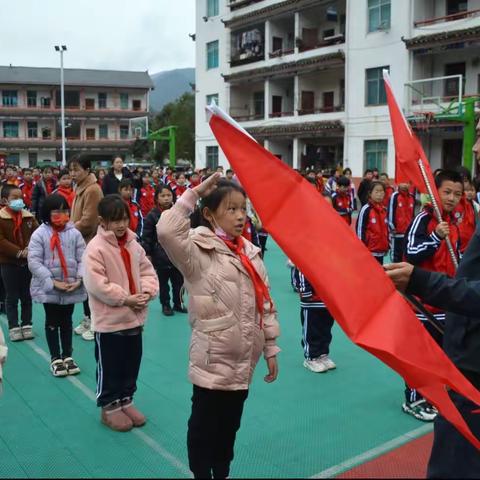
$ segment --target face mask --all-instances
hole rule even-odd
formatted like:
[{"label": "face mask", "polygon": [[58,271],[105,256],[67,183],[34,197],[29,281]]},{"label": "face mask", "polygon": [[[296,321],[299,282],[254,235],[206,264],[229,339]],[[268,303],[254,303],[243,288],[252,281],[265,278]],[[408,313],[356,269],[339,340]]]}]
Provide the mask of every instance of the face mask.
[{"label": "face mask", "polygon": [[63,228],[69,221],[70,217],[68,213],[52,213],[51,216],[51,224],[55,227],[59,228]]},{"label": "face mask", "polygon": [[226,233],[218,224],[215,218],[212,216],[214,231],[217,236],[223,240],[230,240],[230,241],[234,239],[234,237]]},{"label": "face mask", "polygon": [[25,206],[24,201],[21,199],[17,199],[9,202],[9,208],[14,211],[18,212],[22,210]]}]

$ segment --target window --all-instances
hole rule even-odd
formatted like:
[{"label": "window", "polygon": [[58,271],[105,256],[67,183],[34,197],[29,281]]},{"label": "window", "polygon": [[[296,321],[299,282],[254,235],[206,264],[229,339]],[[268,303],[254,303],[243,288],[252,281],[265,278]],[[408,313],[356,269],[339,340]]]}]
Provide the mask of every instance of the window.
[{"label": "window", "polygon": [[41,107],[44,108],[50,108],[51,104],[51,99],[48,97],[41,97]]},{"label": "window", "polygon": [[85,101],[85,106],[86,110],[93,110],[95,107],[95,99],[93,98],[86,98]]},{"label": "window", "polygon": [[42,139],[46,140],[47,139],[51,139],[52,135],[52,130],[50,128],[46,127],[42,129]]},{"label": "window", "polygon": [[106,109],[107,107],[107,94],[105,93],[98,93],[98,108],[101,109]]},{"label": "window", "polygon": [[264,91],[259,91],[261,92],[254,92],[254,114],[256,118],[264,118],[265,114],[265,108],[264,110],[265,102],[265,95]]},{"label": "window", "polygon": [[216,16],[219,14],[219,0],[207,0],[207,17],[211,17]]},{"label": "window", "polygon": [[99,127],[99,138],[103,139],[107,139],[108,137],[108,125],[106,124],[100,124]]},{"label": "window", "polygon": [[214,94],[211,94],[206,96],[206,103],[207,105],[211,105],[213,101],[218,107],[219,103],[219,97],[218,93]]},{"label": "window", "polygon": [[30,152],[28,153],[29,167],[31,168],[36,167],[38,160],[38,156],[37,152]]},{"label": "window", "polygon": [[218,146],[207,146],[206,149],[206,166],[207,168],[216,169],[218,165]]},{"label": "window", "polygon": [[38,136],[38,126],[37,122],[28,122],[27,125],[28,134],[28,138],[37,138]]},{"label": "window", "polygon": [[382,69],[386,69],[389,71],[389,66],[383,66],[385,67],[374,68],[366,70],[366,106],[382,105],[386,104],[386,94],[384,85]]},{"label": "window", "polygon": [[5,121],[4,123],[3,121],[3,136],[6,138],[18,138],[19,134],[19,126],[18,122]]},{"label": "window", "polygon": [[368,0],[368,32],[372,32],[380,30],[386,30],[390,29],[391,5],[391,0]]},{"label": "window", "polygon": [[216,68],[219,66],[219,43],[218,41],[215,41],[207,43],[207,69],[211,69]]},{"label": "window", "polygon": [[27,91],[27,106],[30,107],[36,107],[37,105],[37,92],[35,91]]},{"label": "window", "polygon": [[377,168],[381,172],[386,170],[387,157],[388,149],[388,140],[365,140],[364,143],[364,170]]},{"label": "window", "polygon": [[[458,63],[446,64],[444,68],[445,76],[458,75],[462,75],[462,94],[464,91],[466,75],[466,66],[465,62],[460,62]],[[460,88],[459,83],[457,78],[451,78],[444,81],[444,96],[447,97],[458,97]],[[450,98],[444,99],[449,102]]]},{"label": "window", "polygon": [[467,11],[468,9],[468,1],[466,0],[447,0],[446,5],[446,16],[451,15]]},{"label": "window", "polygon": [[95,140],[96,134],[95,128],[86,128],[86,139],[89,140]]},{"label": "window", "polygon": [[132,109],[135,111],[140,111],[141,109],[141,100],[133,100],[132,103]]},{"label": "window", "polygon": [[3,90],[2,94],[3,102],[3,106],[15,107],[18,105],[18,101],[17,92],[16,90]]},{"label": "window", "polygon": [[127,125],[120,125],[120,138],[123,139],[128,139],[129,133],[129,126]]},{"label": "window", "polygon": [[20,164],[20,154],[18,153],[10,153],[7,155],[6,162],[7,164],[11,165],[15,165],[19,166]]},{"label": "window", "polygon": [[128,97],[128,93],[120,93],[120,108],[123,109],[128,109],[129,107]]}]

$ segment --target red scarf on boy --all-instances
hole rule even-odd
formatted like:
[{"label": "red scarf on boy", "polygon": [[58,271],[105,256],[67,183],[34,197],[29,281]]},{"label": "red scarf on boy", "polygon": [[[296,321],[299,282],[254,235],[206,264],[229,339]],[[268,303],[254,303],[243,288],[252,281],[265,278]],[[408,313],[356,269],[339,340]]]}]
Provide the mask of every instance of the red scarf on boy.
[{"label": "red scarf on boy", "polygon": [[15,211],[11,209],[7,206],[6,208],[10,215],[11,215],[14,227],[13,230],[13,236],[15,240],[19,246],[23,243],[23,241],[21,229],[23,221],[23,216],[22,211]]},{"label": "red scarf on boy", "polygon": [[232,241],[222,238],[225,243],[232,252],[239,256],[241,262],[250,277],[254,287],[256,303],[257,309],[260,315],[260,328],[263,328],[263,320],[264,302],[266,301],[270,303],[270,309],[273,310],[273,303],[267,286],[244,251],[244,241],[242,236],[238,236]]},{"label": "red scarf on boy", "polygon": [[59,236],[59,232],[64,230],[65,226],[57,227],[51,224],[53,231],[52,236],[50,240],[50,249],[54,255],[56,248],[59,259],[65,282],[68,278],[68,270],[66,260],[62,250],[61,241]]},{"label": "red scarf on boy", "polygon": [[120,248],[121,256],[123,262],[126,269],[129,285],[130,294],[134,296],[137,292],[135,284],[133,277],[131,265],[131,257],[129,251],[125,248],[128,236],[127,232],[123,237],[116,239],[118,240],[118,244]]},{"label": "red scarf on boy", "polygon": [[73,189],[68,187],[63,187],[61,186],[57,188],[57,193],[64,197],[68,204],[69,208],[71,208],[75,197],[75,193]]}]

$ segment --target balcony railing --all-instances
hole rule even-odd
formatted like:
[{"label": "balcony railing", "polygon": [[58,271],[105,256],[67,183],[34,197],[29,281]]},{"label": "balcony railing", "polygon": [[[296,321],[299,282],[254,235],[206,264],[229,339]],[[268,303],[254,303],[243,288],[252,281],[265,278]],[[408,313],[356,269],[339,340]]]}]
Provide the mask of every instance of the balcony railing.
[{"label": "balcony railing", "polygon": [[262,120],[266,117],[265,116],[264,114],[255,114],[237,115],[231,114],[232,118],[236,120],[241,122],[258,120]]},{"label": "balcony railing", "polygon": [[234,10],[242,8],[252,4],[257,3],[264,1],[265,0],[230,0],[228,5],[231,10]]},{"label": "balcony railing", "polygon": [[[147,110],[142,108],[141,109],[135,108],[122,109],[118,108],[82,108],[79,106],[65,106],[65,112],[72,112],[76,113],[80,112],[89,114],[94,113],[130,113],[147,112]],[[0,111],[38,113],[43,113],[50,112],[58,114],[61,108],[60,106],[20,106],[0,105]]]},{"label": "balcony railing", "polygon": [[314,44],[310,44],[306,42],[303,38],[297,37],[296,40],[296,45],[301,53],[302,52],[310,50],[338,44],[345,43],[345,34],[338,34],[333,36],[325,37],[321,40],[319,40]]},{"label": "balcony railing", "polygon": [[269,114],[269,118],[276,118],[293,116],[295,112],[291,111],[286,111],[284,112],[273,112]]},{"label": "balcony railing", "polygon": [[339,112],[343,112],[344,110],[344,105],[339,105],[335,106],[328,106],[309,109],[298,109],[297,111],[299,115],[307,115],[325,113]]},{"label": "balcony railing", "polygon": [[470,17],[474,17],[480,15],[480,9],[473,10],[465,11],[449,15],[420,21],[415,21],[413,26],[417,27],[431,25],[438,23],[446,22],[451,21],[462,19]]},{"label": "balcony railing", "polygon": [[272,58],[280,57],[295,53],[294,52],[294,48],[285,48],[287,49],[282,49],[269,53],[269,57]]}]

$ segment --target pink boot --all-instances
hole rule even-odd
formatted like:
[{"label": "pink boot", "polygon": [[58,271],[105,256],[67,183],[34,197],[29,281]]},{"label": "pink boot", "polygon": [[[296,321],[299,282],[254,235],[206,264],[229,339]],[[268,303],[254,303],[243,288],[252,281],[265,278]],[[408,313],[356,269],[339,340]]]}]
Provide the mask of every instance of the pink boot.
[{"label": "pink boot", "polygon": [[102,408],[101,416],[101,420],[103,424],[104,424],[113,430],[121,432],[126,432],[131,430],[134,426],[132,420],[123,412],[122,407],[120,401],[116,401]]},{"label": "pink boot", "polygon": [[140,427],[146,424],[146,417],[139,411],[134,407],[132,398],[126,398],[122,400],[122,410],[125,415],[129,417],[134,427]]}]

